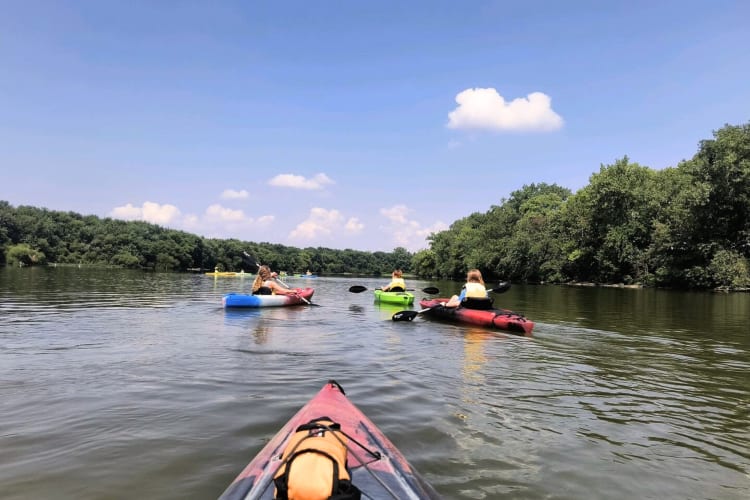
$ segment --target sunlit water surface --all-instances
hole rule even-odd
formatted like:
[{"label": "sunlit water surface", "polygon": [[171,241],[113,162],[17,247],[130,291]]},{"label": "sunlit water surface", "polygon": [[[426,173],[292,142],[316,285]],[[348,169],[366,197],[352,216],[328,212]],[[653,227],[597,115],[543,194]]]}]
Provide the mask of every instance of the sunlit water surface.
[{"label": "sunlit water surface", "polygon": [[[640,290],[516,285],[495,299],[498,305],[521,312],[537,323],[531,338],[436,322],[421,316],[410,323],[390,321],[399,307],[374,304],[371,292],[348,293],[350,285],[382,286],[388,279],[338,277],[288,280],[291,286],[315,286],[314,306],[225,312],[220,303],[224,292],[248,292],[252,279],[66,268],[0,270],[0,499],[100,499],[105,498],[206,499],[218,497],[235,476],[282,424],[332,377],[344,387],[350,399],[374,421],[445,498],[508,498],[553,499],[601,498],[750,499],[750,294],[717,294]],[[445,297],[457,291],[460,283],[411,281],[410,287],[438,286]]]}]

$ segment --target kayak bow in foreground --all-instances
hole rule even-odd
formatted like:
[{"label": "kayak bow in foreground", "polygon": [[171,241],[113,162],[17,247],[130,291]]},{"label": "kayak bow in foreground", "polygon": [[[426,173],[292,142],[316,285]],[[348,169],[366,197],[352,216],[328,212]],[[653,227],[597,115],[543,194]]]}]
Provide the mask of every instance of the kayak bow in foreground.
[{"label": "kayak bow in foreground", "polygon": [[304,406],[295,414],[235,479],[223,494],[220,500],[251,499],[273,499],[275,490],[274,477],[282,466],[286,466],[288,471],[294,468],[287,464],[291,459],[284,453],[288,444],[292,442],[299,427],[323,416],[336,424],[325,428],[332,433],[340,423],[341,444],[345,444],[347,454],[346,463],[351,482],[361,493],[361,498],[426,499],[441,498],[433,488],[421,478],[386,436],[353,404],[349,401],[340,385],[331,380]]}]

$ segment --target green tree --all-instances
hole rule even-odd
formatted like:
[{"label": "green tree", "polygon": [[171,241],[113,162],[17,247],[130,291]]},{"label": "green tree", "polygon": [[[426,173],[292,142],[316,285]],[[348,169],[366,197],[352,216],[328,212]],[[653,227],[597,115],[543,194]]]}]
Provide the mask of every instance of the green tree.
[{"label": "green tree", "polygon": [[701,141],[698,153],[689,161],[681,165],[705,191],[705,196],[700,202],[691,206],[691,212],[695,222],[692,235],[692,245],[703,250],[704,257],[708,262],[717,251],[723,249],[739,253],[746,258],[750,257],[750,123],[740,126],[727,125],[714,133],[714,139]]},{"label": "green tree", "polygon": [[711,277],[716,284],[721,287],[742,288],[750,286],[750,262],[739,253],[727,250],[719,250],[714,256],[709,266]]},{"label": "green tree", "polygon": [[45,255],[41,252],[32,248],[27,244],[23,243],[20,244],[12,245],[8,247],[5,253],[6,262],[11,265],[16,265],[29,266],[43,264],[45,261]]}]

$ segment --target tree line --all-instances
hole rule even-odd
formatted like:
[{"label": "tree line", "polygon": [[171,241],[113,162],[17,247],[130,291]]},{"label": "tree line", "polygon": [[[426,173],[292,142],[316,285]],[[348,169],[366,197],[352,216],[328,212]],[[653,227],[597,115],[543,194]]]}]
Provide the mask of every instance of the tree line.
[{"label": "tree line", "polygon": [[14,207],[0,200],[0,265],[40,265],[48,262],[181,271],[207,269],[256,271],[246,252],[255,260],[279,270],[325,274],[350,273],[372,275],[388,274],[395,268],[424,277],[462,279],[468,269],[479,268],[486,277],[531,283],[581,282],[638,284],[678,288],[750,288],[750,123],[738,126],[727,125],[713,133],[713,138],[701,141],[696,155],[674,167],[657,170],[631,162],[627,156],[599,169],[577,193],[555,184],[527,184],[483,213],[474,213],[453,223],[449,229],[429,236],[429,248],[413,254],[400,247],[390,252],[369,252],[350,249],[301,248],[231,239],[210,239],[140,221],[126,221],[25,206]]},{"label": "tree line", "polygon": [[739,126],[727,125],[713,133],[713,138],[701,141],[696,155],[674,167],[656,170],[631,162],[626,156],[592,174],[588,184],[574,194],[569,189],[544,183],[527,185],[484,213],[474,213],[453,223],[448,230],[431,235],[429,249],[418,252],[412,261],[416,274],[460,278],[470,268],[477,268],[487,275],[522,282],[572,282],[618,283],[677,288],[748,288],[750,284],[750,123]]},{"label": "tree line", "polygon": [[141,268],[161,271],[224,270],[256,272],[255,262],[270,265],[272,269],[293,272],[311,271],[322,274],[357,273],[372,275],[390,274],[394,268],[409,268],[413,255],[400,246],[391,252],[368,252],[349,249],[343,250],[324,248],[297,248],[278,244],[241,241],[237,239],[211,239],[141,221],[127,221],[26,206],[13,207],[7,201],[0,201],[0,264],[16,265],[73,264],[113,266],[127,268]]}]

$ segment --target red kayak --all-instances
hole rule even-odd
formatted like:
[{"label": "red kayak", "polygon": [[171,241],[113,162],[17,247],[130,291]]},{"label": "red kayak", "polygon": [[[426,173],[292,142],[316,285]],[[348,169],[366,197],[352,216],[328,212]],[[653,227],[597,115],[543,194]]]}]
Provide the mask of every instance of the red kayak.
[{"label": "red kayak", "polygon": [[[332,470],[335,477],[340,478],[348,493],[355,489],[362,498],[425,499],[441,498],[431,486],[422,479],[385,435],[355,406],[349,401],[340,385],[331,380],[304,406],[295,414],[235,479],[223,494],[220,500],[241,499],[263,499],[286,498],[281,492],[288,488],[289,496],[316,498],[301,491],[323,480],[328,481],[327,488],[338,481],[330,481],[331,472],[320,474],[321,469]],[[340,498],[360,498],[357,494]],[[337,463],[345,463],[345,467],[337,467]],[[321,499],[330,496],[330,490]]]},{"label": "red kayak", "polygon": [[447,297],[437,299],[424,299],[420,301],[421,312],[426,315],[455,322],[471,324],[486,327],[494,328],[514,333],[531,334],[535,322],[530,321],[522,315],[509,310],[499,309],[472,309],[464,307],[450,308],[444,307],[444,303],[448,302]]}]

